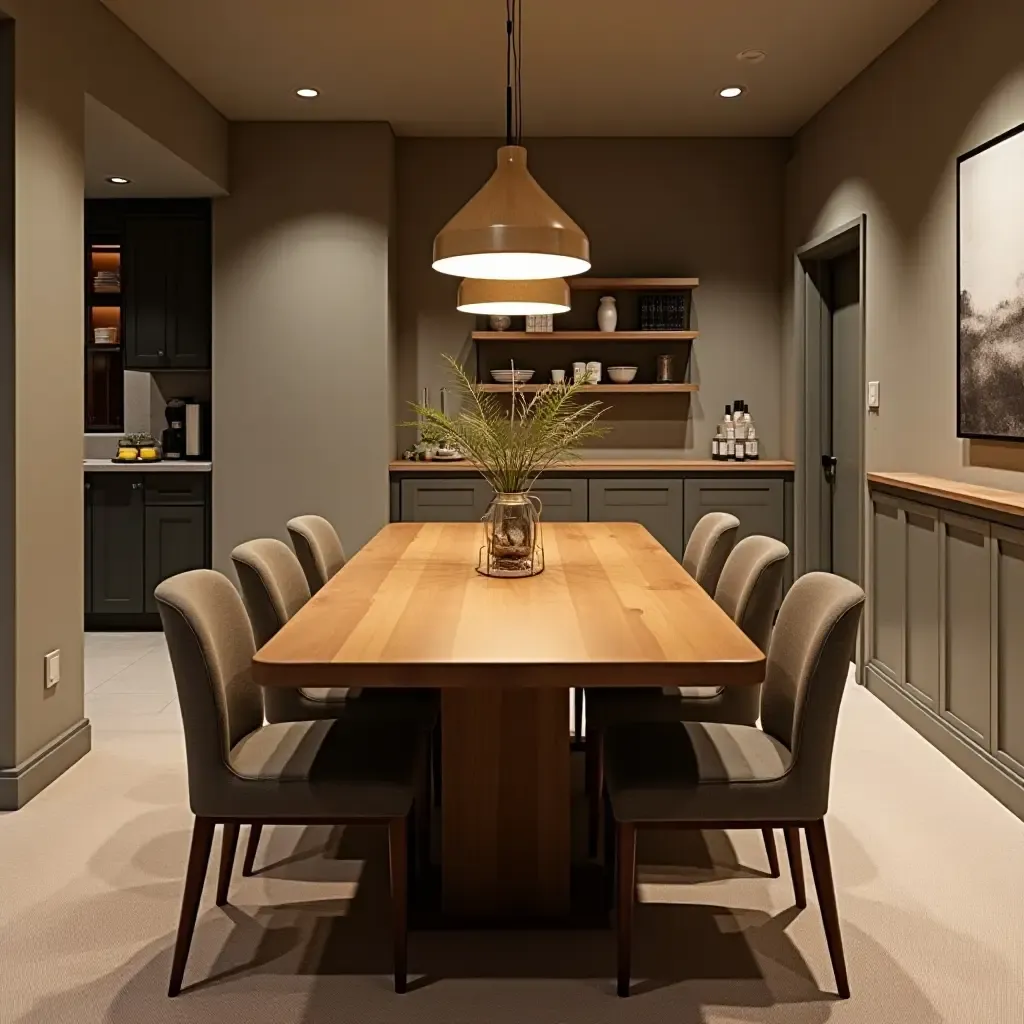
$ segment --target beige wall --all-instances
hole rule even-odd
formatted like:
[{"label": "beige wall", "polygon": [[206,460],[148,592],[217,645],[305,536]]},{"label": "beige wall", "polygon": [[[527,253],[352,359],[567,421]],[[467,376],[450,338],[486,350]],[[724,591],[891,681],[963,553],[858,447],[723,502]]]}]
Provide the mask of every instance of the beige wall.
[{"label": "beige wall", "polygon": [[388,520],[388,462],[393,438],[389,358],[389,244],[392,211],[394,139],[387,124],[233,124],[231,136],[231,196],[214,201],[214,363],[213,367],[214,517],[214,565],[228,572],[232,546],[259,535],[286,538],[286,519],[302,513],[320,513],[334,522],[350,552],[358,548]]},{"label": "beige wall", "polygon": [[[603,449],[708,456],[714,427],[726,403],[742,396],[751,405],[763,438],[763,455],[777,456],[779,448],[781,325],[778,298],[783,273],[780,252],[786,143],[782,140],[740,139],[630,139],[529,139],[529,165],[539,181],[589,234],[595,274],[625,276],[652,274],[700,277],[695,306],[701,337],[694,343],[690,377],[702,388],[688,403],[684,396],[624,396],[611,414],[614,433],[601,442]],[[497,141],[482,139],[402,139],[398,140],[400,402],[418,398],[420,387],[429,386],[433,403],[446,379],[440,353],[465,354],[475,318],[454,309],[457,280],[430,269],[432,237],[492,172]],[[408,431],[401,433],[399,444],[409,443]],[[603,358],[597,349],[588,358]]]},{"label": "beige wall", "polygon": [[955,162],[958,155],[1024,121],[1024,5],[1018,0],[942,0],[799,133],[787,171],[785,333],[787,339],[785,448],[789,455],[796,449],[796,427],[791,412],[797,353],[793,339],[792,260],[796,247],[860,215],[867,215],[866,354],[867,379],[881,382],[881,411],[867,419],[866,452],[868,470],[913,470],[1019,490],[1024,481],[1018,472],[983,467],[996,464],[1024,470],[1024,451],[1019,447],[962,441],[956,437],[956,251]]},{"label": "beige wall", "polygon": [[[4,513],[0,515],[0,577],[14,588],[0,604],[5,621],[0,627],[0,742],[0,806],[26,798],[20,782],[40,751],[83,723],[82,360],[83,120],[86,89],[107,75],[94,73],[99,61],[118,69],[117,95],[103,95],[103,102],[118,110],[118,99],[129,99],[127,115],[160,137],[159,125],[176,126],[160,140],[204,164],[204,173],[223,182],[221,118],[94,0],[3,0],[6,12],[14,16],[15,63],[13,101],[14,158],[8,148],[4,173],[8,182],[13,165],[13,286],[15,301],[13,334],[0,342],[0,378],[14,385],[13,403],[5,411],[0,461]],[[61,682],[54,691],[43,691],[43,655],[53,648],[61,649]],[[57,755],[33,777],[41,779],[61,761]],[[79,733],[75,749],[81,754],[87,734]]]}]

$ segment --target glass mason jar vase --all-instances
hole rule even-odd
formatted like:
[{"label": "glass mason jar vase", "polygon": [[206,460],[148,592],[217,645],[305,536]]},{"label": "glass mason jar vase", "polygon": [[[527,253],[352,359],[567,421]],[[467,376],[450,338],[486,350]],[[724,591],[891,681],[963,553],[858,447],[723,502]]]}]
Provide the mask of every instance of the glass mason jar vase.
[{"label": "glass mason jar vase", "polygon": [[484,517],[485,543],[481,550],[478,571],[484,575],[504,577],[520,577],[536,575],[543,571],[544,560],[540,521],[542,504],[538,497],[521,492],[495,494]]}]

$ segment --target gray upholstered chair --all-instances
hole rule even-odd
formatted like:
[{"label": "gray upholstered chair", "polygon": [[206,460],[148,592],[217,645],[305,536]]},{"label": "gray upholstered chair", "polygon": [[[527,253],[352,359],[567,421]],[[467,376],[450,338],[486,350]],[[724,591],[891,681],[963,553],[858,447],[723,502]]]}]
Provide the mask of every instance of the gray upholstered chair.
[{"label": "gray upholstered chair", "polygon": [[[741,687],[686,687],[657,689],[637,688],[592,689],[588,694],[588,742],[587,751],[588,789],[590,797],[590,847],[595,852],[598,842],[602,804],[602,739],[604,730],[617,724],[650,721],[712,721],[754,726],[760,713],[761,686]],[[762,651],[767,651],[775,614],[779,606],[789,548],[779,540],[762,536],[751,536],[740,541],[730,552],[718,579],[714,600]],[[771,874],[778,878],[779,864],[773,835],[769,829],[764,836]]]},{"label": "gray upholstered chair", "polygon": [[305,574],[311,594],[315,594],[345,565],[346,557],[340,538],[331,523],[319,515],[304,515],[288,520],[287,527],[293,548]]},{"label": "gray upholstered chair", "polygon": [[734,515],[722,512],[712,512],[704,515],[693,528],[683,554],[682,564],[687,573],[696,580],[707,593],[714,595],[721,574],[727,559],[735,543],[740,523]]},{"label": "gray upholstered chair", "polygon": [[406,975],[407,824],[416,789],[422,734],[413,729],[373,728],[362,722],[320,720],[264,724],[262,693],[250,674],[255,648],[251,627],[239,595],[225,576],[211,570],[193,570],[168,579],[156,588],[155,595],[173,666],[185,733],[190,805],[195,818],[169,987],[171,997],[180,992],[216,825],[224,825],[216,900],[218,907],[226,903],[240,824],[376,823],[388,826],[391,863],[391,888],[394,916],[394,974],[396,991],[405,991]]},{"label": "gray upholstered chair", "polygon": [[662,722],[622,725],[608,730],[605,741],[607,791],[616,827],[616,872],[618,900],[618,993],[628,996],[635,878],[636,832],[639,827],[728,828],[783,828],[786,838],[797,906],[807,906],[799,850],[799,829],[805,829],[811,865],[839,995],[846,999],[849,989],[824,822],[828,806],[832,756],[839,709],[855,647],[864,601],[863,591],[850,581],[827,573],[810,573],[797,580],[783,601],[769,646],[761,710],[762,727],[706,722]]}]

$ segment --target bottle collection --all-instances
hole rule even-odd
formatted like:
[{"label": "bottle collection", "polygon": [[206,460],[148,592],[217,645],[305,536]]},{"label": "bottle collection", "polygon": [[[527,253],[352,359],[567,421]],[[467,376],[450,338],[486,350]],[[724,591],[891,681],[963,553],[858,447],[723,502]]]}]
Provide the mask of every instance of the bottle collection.
[{"label": "bottle collection", "polygon": [[759,460],[759,442],[752,417],[743,400],[737,400],[731,405],[726,405],[724,416],[712,441],[712,459],[718,461],[731,461],[742,462]]}]

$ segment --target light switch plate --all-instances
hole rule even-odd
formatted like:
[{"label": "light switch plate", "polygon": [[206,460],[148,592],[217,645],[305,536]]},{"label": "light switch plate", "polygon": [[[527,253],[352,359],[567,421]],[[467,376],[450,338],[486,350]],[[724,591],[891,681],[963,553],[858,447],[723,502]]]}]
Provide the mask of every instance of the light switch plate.
[{"label": "light switch plate", "polygon": [[878,410],[880,405],[879,388],[879,381],[870,381],[868,384],[868,410]]},{"label": "light switch plate", "polygon": [[44,656],[44,665],[45,669],[44,680],[44,688],[50,689],[56,686],[60,680],[60,650],[58,649],[49,653]]}]

